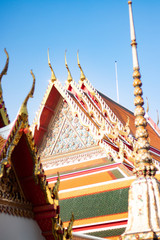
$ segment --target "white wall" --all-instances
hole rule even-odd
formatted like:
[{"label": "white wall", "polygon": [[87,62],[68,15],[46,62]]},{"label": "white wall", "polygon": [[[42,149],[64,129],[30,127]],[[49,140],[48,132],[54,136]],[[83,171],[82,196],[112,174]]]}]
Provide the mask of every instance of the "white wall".
[{"label": "white wall", "polygon": [[2,213],[0,213],[0,240],[45,240],[41,233],[41,230],[35,220],[22,217],[19,217],[6,214]]}]

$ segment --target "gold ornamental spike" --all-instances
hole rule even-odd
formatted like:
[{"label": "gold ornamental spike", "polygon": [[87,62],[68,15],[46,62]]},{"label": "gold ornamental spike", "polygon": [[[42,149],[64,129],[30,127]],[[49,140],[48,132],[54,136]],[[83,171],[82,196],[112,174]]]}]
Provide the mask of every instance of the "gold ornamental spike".
[{"label": "gold ornamental spike", "polygon": [[145,118],[144,119],[145,111],[143,107],[144,101],[142,95],[142,83],[140,79],[141,77],[139,69],[138,57],[137,52],[137,46],[135,34],[134,24],[132,10],[132,1],[128,1],[129,9],[130,25],[131,45],[132,49],[133,65],[133,77],[134,81],[133,82],[135,100],[134,98],[135,112],[134,111],[135,119],[136,133],[135,135],[137,140],[136,147],[137,152],[137,156],[135,160],[135,166],[134,173],[136,173],[137,177],[143,175],[143,176],[147,176],[147,174],[151,174],[153,176],[155,175],[156,169],[153,164],[151,156],[149,151],[150,145],[148,139],[148,132],[146,128],[147,122]]},{"label": "gold ornamental spike", "polygon": [[78,66],[80,69],[81,73],[80,80],[83,81],[86,79],[86,78],[80,64],[79,59],[79,49],[77,52],[77,58]]},{"label": "gold ornamental spike", "polygon": [[29,98],[33,98],[33,96],[35,88],[35,77],[32,71],[32,69],[30,72],[33,78],[33,83],[30,91],[26,97],[23,103],[22,104],[21,109],[20,107],[19,115],[24,116],[22,117],[26,117],[27,116],[28,118],[27,103]]},{"label": "gold ornamental spike", "polygon": [[147,106],[146,113],[150,112],[149,111],[149,107],[148,98],[146,97],[147,102]]},{"label": "gold ornamental spike", "polygon": [[50,62],[49,53],[49,47],[48,50],[48,64],[51,70],[51,81],[54,82],[57,80],[57,79],[54,72]]},{"label": "gold ornamental spike", "polygon": [[157,127],[159,124],[159,114],[157,109]]},{"label": "gold ornamental spike", "polygon": [[68,73],[67,81],[70,83],[72,81],[72,77],[67,63],[66,56],[66,51],[68,50],[65,50],[65,65],[67,69]]},{"label": "gold ornamental spike", "polygon": [[7,51],[5,47],[4,50],[4,51],[7,57],[5,66],[4,67],[1,73],[0,74],[0,98],[2,95],[2,89],[1,84],[1,80],[4,74],[5,76],[7,73],[9,62],[9,56]]}]

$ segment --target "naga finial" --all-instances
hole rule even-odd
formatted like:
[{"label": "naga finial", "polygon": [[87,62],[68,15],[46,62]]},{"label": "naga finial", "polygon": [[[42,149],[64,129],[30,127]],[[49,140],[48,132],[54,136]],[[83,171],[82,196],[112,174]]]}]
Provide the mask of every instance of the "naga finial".
[{"label": "naga finial", "polygon": [[143,107],[144,101],[142,95],[142,83],[140,79],[141,77],[139,69],[138,57],[137,52],[137,46],[135,34],[135,33],[132,10],[132,1],[128,1],[129,7],[130,26],[131,40],[132,51],[133,61],[133,77],[134,81],[133,82],[135,100],[134,98],[135,112],[134,111],[135,119],[136,133],[135,135],[137,139],[136,146],[135,145],[137,154],[135,161],[135,166],[134,173],[136,173],[137,177],[140,176],[154,176],[156,171],[156,169],[152,161],[152,159],[149,151],[150,145],[148,139],[148,132],[146,128],[147,122],[145,118],[144,119],[145,111]]},{"label": "naga finial", "polygon": [[4,74],[5,76],[7,73],[9,62],[9,56],[7,51],[5,47],[4,50],[4,51],[7,57],[5,66],[4,67],[1,73],[0,74],[0,98],[2,95],[2,89],[1,84],[1,80]]},{"label": "naga finial", "polygon": [[50,62],[49,53],[49,47],[48,49],[48,64],[51,70],[51,74],[52,72],[51,77],[51,81],[54,82],[57,80],[57,79],[54,72]]},{"label": "naga finial", "polygon": [[77,52],[77,58],[78,66],[80,69],[81,73],[80,80],[83,81],[86,79],[86,78],[83,71],[79,61],[79,49]]},{"label": "naga finial", "polygon": [[72,239],[72,229],[75,218],[74,220],[74,216],[73,212],[68,226],[66,231],[67,231],[66,239]]},{"label": "naga finial", "polygon": [[67,50],[65,50],[65,65],[67,69],[68,73],[67,81],[70,83],[72,81],[72,77],[68,66],[66,58],[66,54]]},{"label": "naga finial", "polygon": [[22,104],[21,109],[20,107],[19,115],[28,116],[27,105],[28,99],[33,97],[35,86],[35,77],[32,71],[32,69],[30,72],[33,78],[33,83],[30,91],[26,97],[23,103]]},{"label": "naga finial", "polygon": [[59,200],[58,191],[59,191],[60,179],[60,175],[58,171],[57,174],[58,176],[57,181],[54,186],[52,190],[52,195],[53,199]]}]

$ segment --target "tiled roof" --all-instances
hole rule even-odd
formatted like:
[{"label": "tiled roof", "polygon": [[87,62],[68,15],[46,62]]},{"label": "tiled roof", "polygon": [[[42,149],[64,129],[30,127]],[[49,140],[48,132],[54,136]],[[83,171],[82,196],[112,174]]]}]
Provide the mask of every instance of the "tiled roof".
[{"label": "tiled roof", "polygon": [[68,212],[74,212],[74,214],[75,220],[79,219],[90,218],[100,216],[113,214],[127,212],[128,210],[128,188],[124,188],[122,189],[116,190],[99,193],[68,199],[60,200],[61,213],[61,217],[64,222],[69,221],[68,214]]},{"label": "tiled roof", "polygon": [[123,233],[124,233],[125,229],[126,228],[116,228],[118,229],[113,229],[101,231],[91,232],[93,233],[87,233],[87,235],[90,235],[99,237],[104,238],[112,236],[116,237],[114,238],[110,238],[113,240],[118,240],[120,235]]},{"label": "tiled roof", "polygon": [[[133,113],[119,104],[115,102],[106,96],[101,93],[100,94],[104,100],[107,104],[112,110],[116,115],[121,122],[125,125],[127,121],[128,116],[129,118],[129,126],[133,135],[135,135],[135,129],[136,131],[135,124],[135,118]],[[150,144],[150,145],[158,149],[160,149],[160,137],[158,135],[148,123],[147,128],[149,134]]]}]

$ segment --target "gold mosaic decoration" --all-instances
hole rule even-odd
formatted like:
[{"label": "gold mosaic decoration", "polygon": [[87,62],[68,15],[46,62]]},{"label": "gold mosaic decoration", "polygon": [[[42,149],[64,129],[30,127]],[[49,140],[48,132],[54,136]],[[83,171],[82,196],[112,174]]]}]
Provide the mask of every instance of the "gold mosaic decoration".
[{"label": "gold mosaic decoration", "polygon": [[33,218],[32,205],[32,204],[25,199],[22,192],[21,191],[16,180],[15,174],[11,168],[12,167],[6,168],[6,166],[3,170],[3,174],[1,178],[0,176],[0,212],[11,214],[11,215],[24,217]]}]

